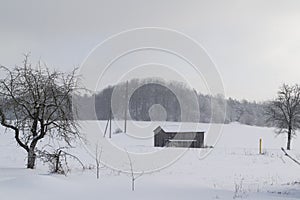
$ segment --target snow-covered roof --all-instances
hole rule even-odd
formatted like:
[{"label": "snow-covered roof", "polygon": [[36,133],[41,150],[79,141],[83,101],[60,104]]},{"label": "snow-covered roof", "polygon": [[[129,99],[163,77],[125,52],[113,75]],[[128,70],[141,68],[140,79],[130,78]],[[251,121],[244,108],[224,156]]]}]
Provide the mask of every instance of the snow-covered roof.
[{"label": "snow-covered roof", "polygon": [[171,139],[167,141],[174,142],[195,142],[198,140],[182,140],[184,139],[180,140]]},{"label": "snow-covered roof", "polygon": [[166,133],[172,133],[176,132],[177,133],[179,132],[183,133],[200,132],[205,132],[205,130],[201,129],[197,126],[189,126],[173,125],[168,125],[164,126],[160,126],[156,129],[153,131],[156,131],[157,129],[161,129]]}]

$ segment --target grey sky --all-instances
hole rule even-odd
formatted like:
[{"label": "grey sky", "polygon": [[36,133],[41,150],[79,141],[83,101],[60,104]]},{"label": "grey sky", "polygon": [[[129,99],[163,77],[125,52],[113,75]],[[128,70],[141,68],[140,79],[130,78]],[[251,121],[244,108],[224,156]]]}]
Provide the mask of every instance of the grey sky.
[{"label": "grey sky", "polygon": [[192,1],[144,1],[140,0],[132,1],[49,1],[30,1],[0,0],[0,63],[4,65],[14,65],[20,63],[22,53],[31,51],[35,59],[41,58],[51,65],[64,69],[69,69],[80,64],[92,49],[99,43],[111,35],[127,29],[147,26],[164,27],[174,29],[189,35],[203,45],[211,57],[217,65],[224,82],[227,97],[229,96],[240,99],[263,100],[271,98],[275,95],[279,85],[283,83],[300,83],[300,1],[287,0],[283,1],[273,0],[268,1],[256,0],[243,1],[239,0],[232,1],[228,0]]}]

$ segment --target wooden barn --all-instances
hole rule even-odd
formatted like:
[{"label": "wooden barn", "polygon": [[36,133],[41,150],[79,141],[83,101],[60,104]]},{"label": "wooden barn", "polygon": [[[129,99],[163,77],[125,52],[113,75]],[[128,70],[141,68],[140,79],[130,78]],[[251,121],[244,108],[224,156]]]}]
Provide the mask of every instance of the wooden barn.
[{"label": "wooden barn", "polygon": [[205,131],[201,130],[183,130],[179,129],[176,127],[163,127],[163,128],[159,126],[154,131],[154,146],[157,147],[174,147],[195,148],[203,148],[204,144],[204,135]]}]

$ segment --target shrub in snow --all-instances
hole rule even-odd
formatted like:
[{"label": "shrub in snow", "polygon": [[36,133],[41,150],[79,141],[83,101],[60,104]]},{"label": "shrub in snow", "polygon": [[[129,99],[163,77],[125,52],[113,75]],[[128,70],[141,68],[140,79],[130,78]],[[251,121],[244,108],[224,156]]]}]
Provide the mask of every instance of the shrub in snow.
[{"label": "shrub in snow", "polygon": [[122,129],[118,128],[117,127],[113,133],[114,134],[118,134],[123,132]]}]

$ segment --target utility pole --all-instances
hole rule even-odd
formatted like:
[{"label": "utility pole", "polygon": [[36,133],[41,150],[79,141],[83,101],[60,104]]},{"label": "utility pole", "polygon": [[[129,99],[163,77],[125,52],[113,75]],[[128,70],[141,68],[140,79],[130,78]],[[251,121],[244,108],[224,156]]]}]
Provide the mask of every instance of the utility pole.
[{"label": "utility pole", "polygon": [[112,111],[110,107],[109,123],[109,138],[111,138],[111,133],[112,127],[111,123],[112,119]]},{"label": "utility pole", "polygon": [[109,124],[109,120],[108,118],[105,129],[103,136],[104,138],[106,135],[107,129]]},{"label": "utility pole", "polygon": [[126,86],[125,101],[125,110],[124,114],[125,112],[124,116],[125,114],[124,119],[124,133],[128,132],[127,131],[127,117],[128,103],[128,81],[126,82]]}]

